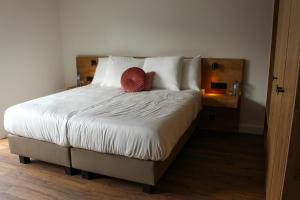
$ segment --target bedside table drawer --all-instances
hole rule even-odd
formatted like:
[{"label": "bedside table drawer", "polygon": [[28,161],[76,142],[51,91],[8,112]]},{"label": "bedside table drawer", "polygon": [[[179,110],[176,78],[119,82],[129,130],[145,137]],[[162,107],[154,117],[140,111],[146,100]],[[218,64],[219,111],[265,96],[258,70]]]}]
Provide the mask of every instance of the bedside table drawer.
[{"label": "bedside table drawer", "polygon": [[203,130],[219,131],[228,132],[238,132],[239,130],[240,113],[239,109],[235,109],[218,107],[212,107],[204,106],[200,114],[199,128]]}]

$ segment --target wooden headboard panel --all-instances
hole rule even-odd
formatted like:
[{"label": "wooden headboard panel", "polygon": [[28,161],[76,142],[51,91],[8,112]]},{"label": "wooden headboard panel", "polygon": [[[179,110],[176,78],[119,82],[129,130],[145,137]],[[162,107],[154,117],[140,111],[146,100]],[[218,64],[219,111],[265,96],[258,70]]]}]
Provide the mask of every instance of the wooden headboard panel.
[{"label": "wooden headboard panel", "polygon": [[[242,83],[243,77],[243,72],[245,60],[241,59],[233,59],[211,58],[202,58],[202,71],[201,86],[207,93],[214,92],[219,92],[211,88],[211,82],[219,82],[226,83],[228,88],[230,88],[234,81],[238,81]],[[108,56],[77,56],[76,58],[77,72],[80,76],[80,86],[89,84],[92,80],[95,73],[96,68],[98,64],[98,59],[101,63],[101,59]],[[214,71],[212,66],[217,67]]]},{"label": "wooden headboard panel", "polygon": [[[231,88],[234,82],[237,81],[241,83],[242,85],[243,79],[243,73],[244,69],[245,61],[244,59],[232,59],[210,58],[205,58],[203,59],[202,60],[202,73],[201,86],[203,90],[204,88],[206,93],[224,93],[228,92]],[[211,87],[213,83],[223,83],[227,84],[227,90],[215,89]]]},{"label": "wooden headboard panel", "polygon": [[86,85],[90,83],[91,82],[93,78],[98,64],[98,60],[100,61],[101,59],[97,59],[102,56],[78,56],[77,55],[76,60],[77,76],[78,74],[80,78],[80,86]]}]

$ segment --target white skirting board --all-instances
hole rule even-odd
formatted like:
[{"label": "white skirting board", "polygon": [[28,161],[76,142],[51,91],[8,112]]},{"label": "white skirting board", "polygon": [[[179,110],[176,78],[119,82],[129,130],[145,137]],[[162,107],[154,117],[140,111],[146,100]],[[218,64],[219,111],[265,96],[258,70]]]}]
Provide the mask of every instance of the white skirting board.
[{"label": "white skirting board", "polygon": [[241,133],[246,133],[258,135],[263,135],[264,130],[264,126],[263,125],[247,124],[240,124],[239,131]]},{"label": "white skirting board", "polygon": [[4,129],[4,128],[0,126],[0,139],[2,139],[6,138],[8,134]]}]

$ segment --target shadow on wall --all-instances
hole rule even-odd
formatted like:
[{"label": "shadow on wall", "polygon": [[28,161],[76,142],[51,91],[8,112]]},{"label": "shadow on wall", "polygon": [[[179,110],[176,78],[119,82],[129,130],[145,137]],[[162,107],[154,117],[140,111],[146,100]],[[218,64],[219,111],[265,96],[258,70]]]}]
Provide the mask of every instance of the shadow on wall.
[{"label": "shadow on wall", "polygon": [[243,97],[241,101],[240,126],[238,130],[242,133],[262,134],[263,134],[264,127],[265,113],[265,106],[262,105],[246,97]]},{"label": "shadow on wall", "polygon": [[255,96],[254,91],[255,87],[249,83],[248,79],[249,75],[249,62],[250,61],[246,60],[244,71],[244,75],[243,88],[242,90],[243,94],[241,99],[241,103],[240,124],[239,131],[243,133],[263,134],[265,115],[265,106],[258,102],[254,101],[251,97]]}]

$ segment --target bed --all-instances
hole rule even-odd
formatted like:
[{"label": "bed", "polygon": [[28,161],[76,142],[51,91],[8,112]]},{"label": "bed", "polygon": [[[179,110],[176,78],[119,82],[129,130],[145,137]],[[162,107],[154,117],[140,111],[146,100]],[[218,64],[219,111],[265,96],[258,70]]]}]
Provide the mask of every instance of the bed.
[{"label": "bed", "polygon": [[[167,169],[197,126],[197,117],[201,107],[201,96],[199,90],[187,89],[176,91],[165,89],[157,89],[135,93],[126,93],[119,88],[111,87],[104,87],[99,84],[89,84],[84,86],[36,99],[10,107],[6,110],[4,118],[5,129],[10,133],[8,137],[11,153],[19,155],[20,163],[28,164],[32,158],[64,166],[67,174],[76,174],[80,169],[83,178],[89,179],[95,173],[137,182],[143,184],[143,192],[152,193],[154,187]],[[92,75],[96,72],[85,71]]]},{"label": "bed", "polygon": [[75,174],[77,170],[73,170],[70,155],[70,147],[67,136],[67,123],[69,119],[77,113],[95,105],[96,100],[102,95],[101,92],[96,94],[92,87],[86,86],[62,92],[22,103],[11,107],[6,110],[4,117],[4,124],[5,128],[10,134],[8,137],[11,152],[20,156],[20,161],[25,164],[30,162],[29,157],[64,166],[67,174]]},{"label": "bed", "polygon": [[145,189],[155,185],[163,173],[179,151],[189,135],[184,132],[191,133],[193,128],[192,123],[196,118],[201,106],[201,100],[199,92],[191,90],[178,91],[160,90],[153,90],[149,92],[131,93],[126,93],[119,89],[102,87],[97,85],[88,85],[19,104],[7,109],[5,116],[5,128],[12,134],[8,135],[11,152],[20,155],[20,162],[27,163],[29,157],[64,166],[67,173],[72,173],[72,168],[83,170],[83,176],[89,178],[91,172],[129,180],[145,184]]}]

